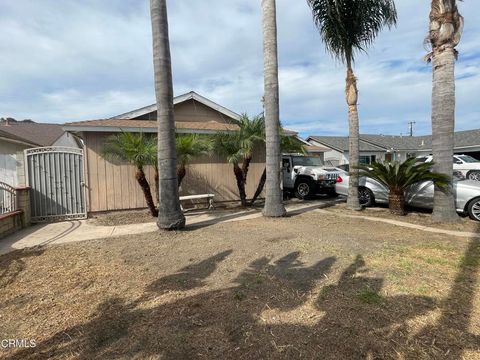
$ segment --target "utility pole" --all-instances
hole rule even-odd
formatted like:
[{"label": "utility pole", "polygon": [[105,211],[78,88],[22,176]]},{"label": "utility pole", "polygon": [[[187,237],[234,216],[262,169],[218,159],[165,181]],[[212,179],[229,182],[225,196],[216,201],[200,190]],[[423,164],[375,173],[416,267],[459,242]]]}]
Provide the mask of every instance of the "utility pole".
[{"label": "utility pole", "polygon": [[417,123],[413,121],[408,123],[409,125],[409,133],[412,138],[413,134],[413,125]]}]

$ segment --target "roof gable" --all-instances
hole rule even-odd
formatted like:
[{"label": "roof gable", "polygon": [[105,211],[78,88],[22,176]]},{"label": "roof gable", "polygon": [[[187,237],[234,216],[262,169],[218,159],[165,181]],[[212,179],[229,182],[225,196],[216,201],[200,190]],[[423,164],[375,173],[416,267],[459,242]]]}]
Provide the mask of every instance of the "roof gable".
[{"label": "roof gable", "polygon": [[[240,120],[240,115],[210,100],[200,95],[195,92],[191,91],[191,92],[181,95],[174,97],[173,101],[174,105],[180,104],[190,100],[193,100],[213,109],[226,116],[235,120]],[[145,116],[152,113],[157,112],[157,104],[154,104],[144,107],[112,117],[111,119],[122,119],[126,120],[131,119],[137,119],[148,120],[148,115],[146,119]]]}]

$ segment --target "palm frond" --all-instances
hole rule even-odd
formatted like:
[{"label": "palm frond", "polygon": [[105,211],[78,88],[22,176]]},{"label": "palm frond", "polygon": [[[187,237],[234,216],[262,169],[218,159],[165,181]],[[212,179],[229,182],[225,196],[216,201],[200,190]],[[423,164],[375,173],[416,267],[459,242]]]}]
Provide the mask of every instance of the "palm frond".
[{"label": "palm frond", "polygon": [[139,168],[142,168],[147,165],[152,165],[156,164],[157,160],[156,142],[154,137],[141,133],[121,132],[121,133],[113,135],[107,138],[102,152],[102,156],[109,161],[116,161],[127,162]]},{"label": "palm frond", "polygon": [[196,134],[183,134],[176,137],[176,145],[177,157],[179,164],[184,166],[191,162],[195,158],[204,155],[210,154],[213,149],[213,141],[211,137],[207,136],[203,136]]},{"label": "palm frond", "polygon": [[365,51],[373,42],[381,30],[385,27],[391,27],[396,25],[397,17],[396,7],[393,0],[307,0],[312,12],[315,24],[319,30],[322,39],[328,51],[335,58],[345,63],[349,64],[354,61],[356,52]]},{"label": "palm frond", "polygon": [[389,162],[375,162],[369,165],[361,165],[356,168],[361,170],[363,175],[378,181],[387,187],[392,191],[399,192],[403,192],[410,186],[418,182],[425,181],[432,181],[438,186],[444,188],[449,185],[449,178],[445,174],[437,173],[431,171],[434,163],[416,163],[416,159],[409,159],[401,163],[397,161]]}]

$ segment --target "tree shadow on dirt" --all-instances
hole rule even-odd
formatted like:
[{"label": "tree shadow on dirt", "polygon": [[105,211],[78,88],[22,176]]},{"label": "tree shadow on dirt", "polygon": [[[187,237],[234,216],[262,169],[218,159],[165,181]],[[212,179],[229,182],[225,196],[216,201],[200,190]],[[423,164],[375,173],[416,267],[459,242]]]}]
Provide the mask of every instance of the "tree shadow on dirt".
[{"label": "tree shadow on dirt", "polygon": [[177,273],[163,277],[149,285],[146,290],[149,293],[153,292],[158,294],[174,290],[183,291],[205,286],[205,281],[216,269],[218,264],[231,254],[233,250],[228,250],[213,256],[195,264],[189,265],[179,270]]},{"label": "tree shadow on dirt", "polygon": [[[342,271],[337,281],[328,280],[337,259],[329,257],[309,266],[300,261],[300,253],[293,252],[275,261],[267,257],[259,257],[237,276],[231,287],[178,298],[174,296],[167,301],[152,304],[151,297],[148,301],[111,298],[101,304],[88,322],[60,331],[52,337],[38,344],[36,348],[19,351],[9,358],[23,359],[55,357],[59,358],[72,357],[83,359],[136,358],[188,359],[193,358],[245,359],[312,358],[333,359],[394,358],[429,357],[435,355],[431,350],[431,337],[436,338],[449,328],[454,314],[464,314],[455,327],[464,337],[458,352],[451,352],[449,358],[460,358],[463,348],[475,349],[477,338],[467,335],[469,318],[476,284],[475,273],[478,267],[478,241],[469,247],[450,295],[440,306],[442,314],[435,327],[426,328],[413,338],[408,336],[412,331],[408,321],[418,316],[427,314],[438,306],[431,297],[406,295],[388,296],[382,290],[384,280],[379,277],[370,277],[364,260],[360,255]],[[232,251],[227,251],[185,268],[174,274],[159,279],[147,286],[146,292],[189,289],[203,285],[206,279]],[[188,286],[175,287],[179,279]],[[455,298],[460,295],[467,297],[460,302]]]}]

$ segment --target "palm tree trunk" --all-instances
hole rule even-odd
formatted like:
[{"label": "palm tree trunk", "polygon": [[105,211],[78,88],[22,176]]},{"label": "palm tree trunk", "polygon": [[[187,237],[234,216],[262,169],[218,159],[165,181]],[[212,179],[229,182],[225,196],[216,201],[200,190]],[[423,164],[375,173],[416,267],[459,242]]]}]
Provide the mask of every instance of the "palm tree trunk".
[{"label": "palm tree trunk", "polygon": [[186,174],[186,169],[185,165],[180,165],[177,170],[178,186],[179,188],[181,185],[182,181],[184,178]]},{"label": "palm tree trunk", "polygon": [[159,212],[157,224],[160,229],[174,230],[185,227],[185,218],[181,210],[179,199],[178,184],[176,173],[176,151],[175,128],[173,110],[173,89],[167,13],[166,0],[150,0],[151,12],[153,47],[153,56],[155,80],[155,89],[157,105],[158,140],[159,191]]},{"label": "palm tree trunk", "polygon": [[158,166],[154,166],[154,172],[155,190],[155,194],[156,204],[158,207],[159,201],[159,173]]},{"label": "palm tree trunk", "polygon": [[[433,171],[445,174],[452,180],[453,176],[453,161],[455,114],[455,67],[456,53],[455,46],[459,43],[463,26],[463,19],[458,12],[455,0],[433,0],[430,16],[430,40],[432,44],[432,52],[431,56],[433,71],[432,106],[432,149],[434,164]],[[434,194],[434,200],[433,219],[440,222],[454,222],[459,220],[456,210],[453,186],[443,189],[435,187]]]},{"label": "palm tree trunk", "polygon": [[357,167],[359,164],[359,121],[357,104],[358,98],[357,81],[354,75],[350,60],[348,60],[347,66],[346,89],[346,99],[348,107],[349,127],[349,167],[350,177],[347,202],[347,207],[353,210],[361,210],[358,197],[359,171]]},{"label": "palm tree trunk", "polygon": [[253,205],[256,200],[260,195],[264,188],[266,180],[266,167],[263,172],[258,185],[255,193],[250,203],[250,206],[254,206]]},{"label": "palm tree trunk", "polygon": [[158,216],[158,211],[155,206],[152,196],[150,186],[147,180],[144,172],[142,168],[138,168],[135,176],[138,183],[143,191],[147,206],[153,218]]},{"label": "palm tree trunk", "polygon": [[266,143],[266,197],[263,211],[263,215],[267,217],[280,217],[285,216],[286,212],[283,202],[281,184],[281,166],[280,137],[279,100],[278,66],[277,43],[276,6],[275,0],[262,0],[263,28],[264,68],[264,95],[265,117]]},{"label": "palm tree trunk", "polygon": [[248,156],[246,157],[245,157],[242,164],[243,180],[246,185],[247,182],[247,178],[250,162],[251,164],[252,156]]},{"label": "palm tree trunk", "polygon": [[401,216],[405,216],[406,215],[405,208],[405,199],[403,191],[398,192],[390,191],[389,198],[389,208],[391,213],[397,215]]},{"label": "palm tree trunk", "polygon": [[235,177],[236,177],[237,185],[242,206],[245,207],[247,206],[246,193],[245,189],[244,176],[242,169],[239,167],[237,163],[236,163],[234,164],[233,165],[233,169]]}]

